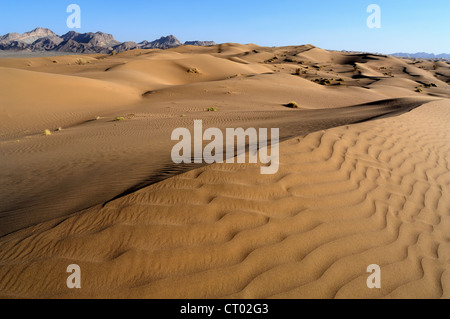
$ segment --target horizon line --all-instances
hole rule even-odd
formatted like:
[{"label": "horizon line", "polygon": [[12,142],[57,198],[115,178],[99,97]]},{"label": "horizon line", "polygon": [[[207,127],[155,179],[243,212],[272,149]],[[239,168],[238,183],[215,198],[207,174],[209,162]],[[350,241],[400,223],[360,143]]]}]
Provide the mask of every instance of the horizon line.
[{"label": "horizon line", "polygon": [[[70,32],[74,32],[80,34],[84,34],[93,33],[91,34],[101,33],[113,36],[115,40],[121,43],[130,42],[134,42],[138,44],[147,41],[151,42],[163,38],[172,36],[176,38],[182,45],[185,45],[184,42],[203,41],[210,41],[214,42],[218,45],[227,44],[252,45],[256,45],[262,47],[288,47],[295,46],[312,45],[319,48],[329,51],[349,52],[362,53],[368,53],[385,55],[408,54],[423,54],[434,55],[436,59],[440,55],[450,55],[450,53],[444,52],[439,53],[423,51],[410,52],[400,51],[389,53],[379,52],[360,50],[336,49],[325,49],[324,47],[320,47],[310,43],[297,44],[277,45],[262,45],[252,42],[246,43],[236,42],[230,41],[221,43],[217,43],[213,40],[192,40],[180,41],[179,37],[178,37],[173,34],[163,35],[158,38],[153,40],[149,40],[145,39],[139,42],[134,41],[130,40],[122,41],[116,39],[114,34],[106,32],[99,30],[94,32],[94,31],[79,32],[75,30],[69,30],[63,34],[59,34],[54,31],[48,27],[38,26],[30,30],[21,33],[15,31],[4,33],[6,34],[0,34],[2,36],[13,33],[21,34],[22,35],[34,31],[38,29],[45,29],[50,31],[54,33],[59,36],[62,36]],[[8,51],[6,50],[0,50],[1,51]]]}]

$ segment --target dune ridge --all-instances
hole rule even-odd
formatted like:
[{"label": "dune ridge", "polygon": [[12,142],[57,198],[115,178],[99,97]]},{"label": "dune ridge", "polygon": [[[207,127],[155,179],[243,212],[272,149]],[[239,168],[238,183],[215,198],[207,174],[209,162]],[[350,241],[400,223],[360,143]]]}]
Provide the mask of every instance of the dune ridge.
[{"label": "dune ridge", "polygon": [[[12,141],[3,145],[4,165],[11,167],[26,167],[27,171],[41,173],[28,175],[18,169],[4,173],[3,191],[0,196],[4,202],[0,216],[0,236],[7,234],[24,227],[81,210],[123,195],[167,178],[203,165],[180,165],[172,162],[170,155],[173,143],[169,143],[171,132],[176,126],[172,123],[164,126],[159,119],[147,119],[143,117],[128,119],[126,123],[120,123],[120,130],[110,118],[90,121],[64,129],[57,138],[49,140],[44,136],[36,136],[21,142]],[[223,130],[231,126],[264,128],[281,126],[280,141],[337,126],[361,122],[380,117],[397,115],[411,110],[431,100],[425,98],[408,98],[390,99],[346,107],[329,109],[306,109],[301,112],[270,111],[254,113],[251,115],[227,111],[203,120],[205,127],[217,127]],[[197,115],[183,117],[175,123],[181,127],[187,127],[192,130],[193,123]],[[42,182],[42,175],[53,177]],[[113,143],[105,143],[105,139],[114,139]],[[69,136],[65,136],[67,130],[71,131]],[[108,188],[103,187],[104,183],[109,184]],[[150,125],[157,128],[148,129]]]}]

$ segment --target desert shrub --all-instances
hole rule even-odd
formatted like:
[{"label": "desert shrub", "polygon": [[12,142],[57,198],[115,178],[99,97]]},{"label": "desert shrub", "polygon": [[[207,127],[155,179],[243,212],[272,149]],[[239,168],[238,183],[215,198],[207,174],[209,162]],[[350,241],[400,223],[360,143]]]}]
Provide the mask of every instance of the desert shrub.
[{"label": "desert shrub", "polygon": [[125,117],[117,117],[113,120],[116,121],[124,121],[125,119]]},{"label": "desert shrub", "polygon": [[284,106],[291,108],[295,108],[295,109],[299,108],[299,105],[296,103],[298,102],[292,101],[290,102]]},{"label": "desert shrub", "polygon": [[81,58],[77,58],[75,61],[75,64],[80,65],[84,65],[88,63],[88,61],[85,61],[87,60]]},{"label": "desert shrub", "polygon": [[332,78],[331,80],[327,78],[319,78],[321,79],[317,79],[311,80],[314,82],[321,85],[331,85],[332,83]]},{"label": "desert shrub", "polygon": [[198,74],[200,73],[198,69],[196,68],[190,68],[186,71],[189,73]]},{"label": "desert shrub", "polygon": [[217,110],[217,108],[215,107],[209,107],[207,110],[207,112],[216,112]]},{"label": "desert shrub", "polygon": [[47,136],[48,136],[52,134],[50,130],[49,129],[45,129],[47,130],[44,130],[44,135]]},{"label": "desert shrub", "polygon": [[265,63],[271,63],[275,61],[276,60],[278,60],[278,56],[277,58],[276,56],[272,58],[265,61]]}]

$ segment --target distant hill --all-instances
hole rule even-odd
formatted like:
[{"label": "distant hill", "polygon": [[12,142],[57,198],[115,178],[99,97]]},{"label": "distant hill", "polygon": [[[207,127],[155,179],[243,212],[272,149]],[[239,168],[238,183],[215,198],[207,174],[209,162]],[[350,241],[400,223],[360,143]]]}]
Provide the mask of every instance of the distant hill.
[{"label": "distant hill", "polygon": [[396,53],[392,54],[393,56],[409,58],[429,59],[450,59],[450,54],[446,54],[444,53],[436,55],[432,53],[419,52],[417,53]]},{"label": "distant hill", "polygon": [[217,44],[213,41],[187,41],[183,44],[187,45],[200,46],[211,46]]},{"label": "distant hill", "polygon": [[[113,51],[117,53],[137,49],[166,49],[183,45],[175,36],[171,35],[152,41],[144,41],[137,43],[128,41],[122,43],[114,39],[113,35],[100,32],[78,33],[73,30],[61,36],[46,28],[37,28],[33,30],[22,34],[16,33],[10,33],[0,36],[0,50],[6,51],[37,52],[55,52],[78,53],[102,53],[107,54]],[[214,45],[214,41],[187,41],[185,45],[195,45],[199,46]]]}]

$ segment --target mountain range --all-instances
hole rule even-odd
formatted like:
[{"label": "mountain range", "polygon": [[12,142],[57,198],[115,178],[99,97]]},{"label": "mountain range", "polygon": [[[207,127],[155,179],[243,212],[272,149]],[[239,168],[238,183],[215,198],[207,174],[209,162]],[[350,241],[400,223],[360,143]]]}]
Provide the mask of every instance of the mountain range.
[{"label": "mountain range", "polygon": [[427,59],[450,59],[450,54],[446,54],[444,53],[436,55],[432,53],[420,52],[416,53],[396,53],[392,54],[393,56],[410,58]]},{"label": "mountain range", "polygon": [[[171,35],[152,41],[143,41],[139,43],[129,41],[123,43],[118,41],[110,34],[99,32],[78,33],[73,30],[61,36],[46,28],[37,28],[33,30],[22,34],[16,33],[10,33],[0,36],[0,50],[9,51],[19,51],[38,52],[47,51],[77,53],[102,53],[107,54],[113,52],[117,53],[135,49],[166,49],[183,45],[175,36]],[[205,46],[216,45],[214,41],[186,41],[185,45]]]},{"label": "mountain range", "polygon": [[[183,45],[173,34],[153,41],[143,41],[139,43],[130,41],[124,42],[120,42],[114,39],[113,35],[101,32],[91,33],[93,32],[83,33],[71,31],[61,36],[46,28],[39,27],[31,31],[22,34],[16,33],[10,33],[0,36],[0,50],[4,51],[37,52],[54,52],[77,53],[99,53],[108,54],[113,52],[118,53],[135,49],[166,49]],[[401,57],[408,58],[431,59],[450,59],[450,54],[443,53],[438,55],[431,53],[419,52],[417,53],[395,53],[390,55]],[[205,46],[215,45],[215,41],[186,41],[184,45]]]}]

